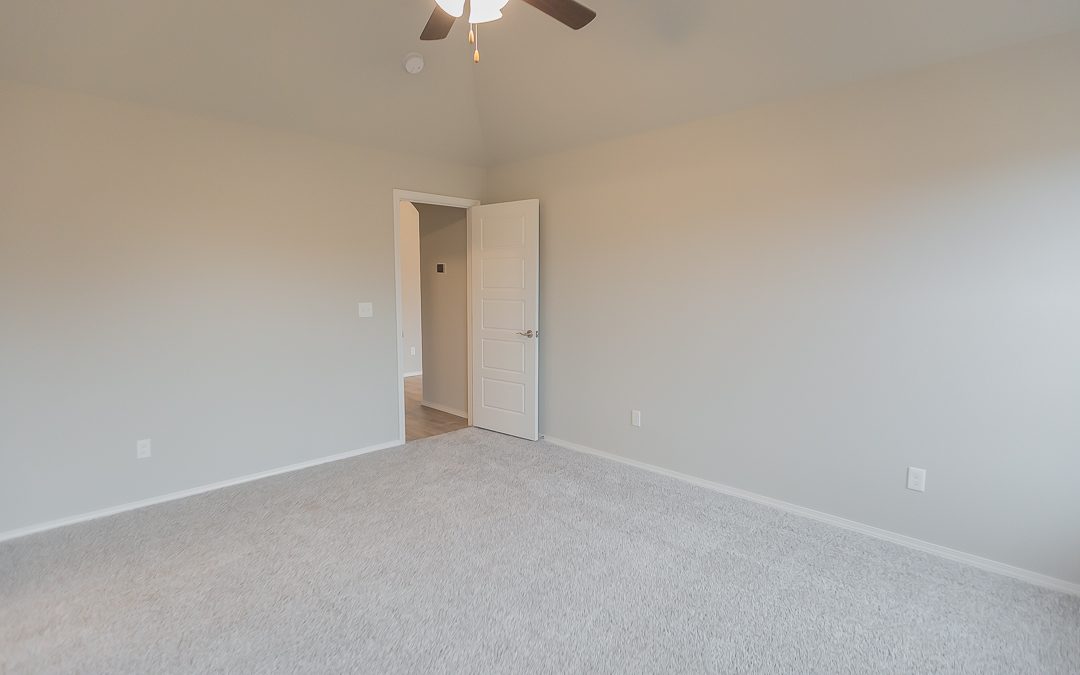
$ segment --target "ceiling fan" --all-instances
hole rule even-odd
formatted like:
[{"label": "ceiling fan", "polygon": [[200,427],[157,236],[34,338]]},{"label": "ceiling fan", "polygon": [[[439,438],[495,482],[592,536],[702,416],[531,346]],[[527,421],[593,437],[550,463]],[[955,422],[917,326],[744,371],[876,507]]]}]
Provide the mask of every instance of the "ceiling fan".
[{"label": "ceiling fan", "polygon": [[[589,24],[596,16],[596,12],[573,0],[523,0],[523,1],[573,29],[577,30]],[[466,0],[436,0],[436,5],[420,37],[421,40],[440,40],[447,37],[456,19],[464,15]],[[475,45],[474,54],[474,62],[479,62],[479,54],[476,25],[502,19],[502,9],[510,0],[469,0],[469,43]]]}]

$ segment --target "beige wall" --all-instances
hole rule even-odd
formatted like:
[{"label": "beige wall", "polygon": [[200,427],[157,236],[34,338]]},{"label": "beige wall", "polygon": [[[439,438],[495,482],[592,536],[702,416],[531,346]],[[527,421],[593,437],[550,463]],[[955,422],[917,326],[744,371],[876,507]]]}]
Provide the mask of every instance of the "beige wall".
[{"label": "beige wall", "polygon": [[420,282],[420,258],[419,213],[414,205],[409,202],[401,202],[399,224],[400,232],[399,252],[401,263],[402,329],[403,345],[403,372],[407,375],[419,373],[423,368],[421,295]]},{"label": "beige wall", "polygon": [[[468,280],[467,273],[467,210],[458,208],[417,204],[420,215],[420,255],[423,314],[424,371],[423,390],[424,401],[456,414],[466,415],[468,390],[467,352],[468,348],[467,305]],[[436,273],[436,263],[446,263],[445,273]]]},{"label": "beige wall", "polygon": [[[1080,42],[1073,36],[890,80],[490,169],[485,202],[539,197],[542,205],[542,426],[546,434],[752,491],[1076,582],[1080,580],[1080,91]],[[909,464],[928,469],[928,492],[920,494],[904,489]],[[643,410],[643,428],[630,426],[631,408]]]},{"label": "beige wall", "polygon": [[[390,441],[398,437],[393,188],[403,188],[468,197],[479,195],[483,173],[476,168],[328,143],[310,138],[21,85],[0,83],[0,461],[0,532],[24,526]],[[136,461],[134,444],[141,438],[153,438],[153,458]],[[358,319],[357,302],[374,302],[374,318]]]},{"label": "beige wall", "polygon": [[[437,162],[10,83],[0,87],[0,532],[392,440],[397,434],[392,188],[500,200],[540,197],[542,206],[541,420],[545,433],[1067,579],[1080,582],[1080,502],[1075,495],[1080,466],[1080,124],[1080,44],[1075,35],[916,74],[492,169]],[[902,489],[908,464],[929,469],[925,495]],[[154,458],[135,461],[135,440],[154,439]],[[357,319],[360,301],[374,302],[375,318]],[[629,426],[630,408],[644,410],[644,428]]]}]

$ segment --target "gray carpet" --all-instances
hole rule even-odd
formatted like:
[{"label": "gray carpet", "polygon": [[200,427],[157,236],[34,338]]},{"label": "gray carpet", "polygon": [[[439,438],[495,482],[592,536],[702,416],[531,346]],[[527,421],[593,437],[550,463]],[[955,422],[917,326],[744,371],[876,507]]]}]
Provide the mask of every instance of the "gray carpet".
[{"label": "gray carpet", "polygon": [[253,672],[868,672],[1080,673],[1080,599],[1045,590],[598,458],[470,429],[394,449],[0,544],[0,671],[128,673]]}]

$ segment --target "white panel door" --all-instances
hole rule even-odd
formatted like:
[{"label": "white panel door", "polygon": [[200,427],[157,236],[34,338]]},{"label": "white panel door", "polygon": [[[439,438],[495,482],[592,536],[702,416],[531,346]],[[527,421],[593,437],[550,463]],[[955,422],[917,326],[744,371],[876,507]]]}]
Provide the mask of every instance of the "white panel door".
[{"label": "white panel door", "polygon": [[538,440],[538,364],[539,226],[539,200],[477,206],[470,208],[471,235],[472,359],[471,385],[473,425],[532,440]]}]

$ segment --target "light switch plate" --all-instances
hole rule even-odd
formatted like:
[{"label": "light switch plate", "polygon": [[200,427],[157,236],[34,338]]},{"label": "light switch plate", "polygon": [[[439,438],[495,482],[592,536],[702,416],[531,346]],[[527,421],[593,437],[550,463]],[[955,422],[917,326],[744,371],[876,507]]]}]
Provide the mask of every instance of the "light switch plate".
[{"label": "light switch plate", "polygon": [[369,302],[363,302],[358,304],[359,314],[359,318],[369,318],[373,317],[373,304]]},{"label": "light switch plate", "polygon": [[908,467],[908,473],[907,488],[914,491],[925,492],[926,488],[926,470],[921,468],[913,467]]}]

